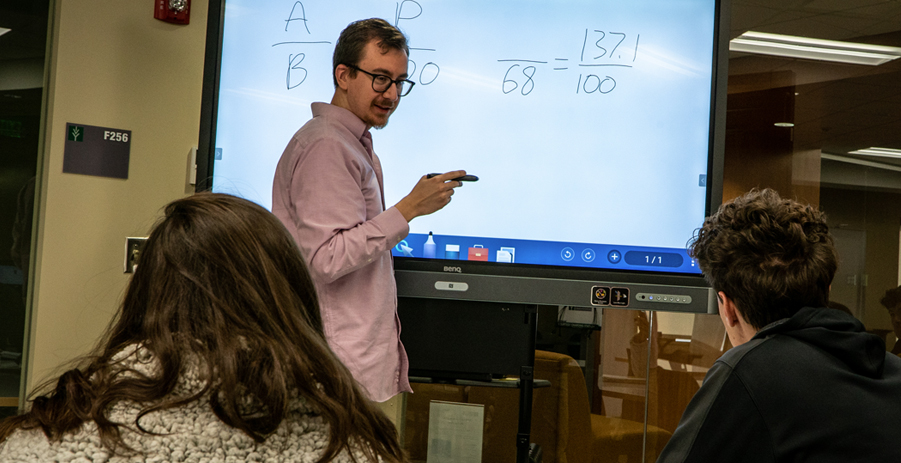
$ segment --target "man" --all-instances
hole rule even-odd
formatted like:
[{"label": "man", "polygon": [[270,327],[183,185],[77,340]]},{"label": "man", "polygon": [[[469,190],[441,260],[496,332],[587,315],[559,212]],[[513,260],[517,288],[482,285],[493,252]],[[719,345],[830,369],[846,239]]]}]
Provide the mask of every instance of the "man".
[{"label": "man", "polygon": [[690,249],[717,295],[720,316],[734,348],[725,353],[709,371],[702,386],[686,410],[676,431],[657,462],[841,462],[856,461],[901,462],[901,447],[897,440],[897,421],[901,413],[901,358],[886,355],[884,343],[879,337],[865,332],[863,325],[849,314],[826,308],[829,288],[837,267],[836,252],[823,214],[812,207],[782,199],[773,190],[753,191],[722,206],[696,234]]},{"label": "man", "polygon": [[396,313],[396,291],[390,250],[408,234],[410,219],[437,211],[449,203],[454,189],[461,183],[450,179],[465,175],[465,171],[455,171],[429,178],[423,176],[409,194],[388,210],[384,203],[381,164],[373,149],[369,129],[384,127],[413,82],[407,80],[408,47],[406,36],[381,18],[353,22],[340,34],[333,57],[333,77],[335,92],[330,104],[312,103],[313,118],[298,131],[288,144],[278,164],[273,185],[273,211],[292,233],[310,268],[320,299],[325,334],[331,347],[375,402],[384,402],[401,392],[410,392],[407,357],[399,338],[400,328]]},{"label": "man", "polygon": [[887,290],[880,302],[888,310],[895,338],[895,343],[891,353],[901,356],[901,285],[899,287]]}]

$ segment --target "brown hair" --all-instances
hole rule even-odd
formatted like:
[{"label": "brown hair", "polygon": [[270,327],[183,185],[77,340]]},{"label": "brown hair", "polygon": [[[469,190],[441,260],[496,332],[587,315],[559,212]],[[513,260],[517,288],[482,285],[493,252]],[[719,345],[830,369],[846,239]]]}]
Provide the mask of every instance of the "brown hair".
[{"label": "brown hair", "polygon": [[880,302],[886,309],[891,310],[897,307],[901,306],[901,286],[889,289],[885,293]]},{"label": "brown hair", "polygon": [[[338,87],[337,79],[335,75],[338,65],[355,66],[362,60],[365,47],[371,41],[375,39],[382,53],[386,53],[390,50],[401,50],[409,57],[409,48],[407,39],[403,33],[383,19],[377,18],[358,20],[348,25],[340,34],[333,55],[333,82],[336,88]],[[350,67],[349,72],[351,77],[356,76],[356,70]]]},{"label": "brown hair", "polygon": [[690,255],[696,258],[706,278],[715,291],[721,291],[731,298],[748,323],[755,328],[759,329],[777,320],[789,317],[805,306],[823,307],[827,305],[829,288],[837,268],[837,257],[824,214],[813,207],[780,197],[775,191],[768,189],[760,191],[756,189],[721,206],[713,216],[707,218],[690,243]]},{"label": "brown hair", "polygon": [[[85,367],[68,370],[56,382],[56,389],[34,398],[31,410],[0,424],[0,443],[17,428],[41,428],[50,439],[61,439],[64,434],[77,431],[85,421],[96,422],[103,445],[114,451],[128,448],[120,436],[119,427],[106,416],[112,405],[125,400],[148,404],[137,418],[155,410],[171,408],[207,397],[217,417],[261,443],[285,419],[291,394],[303,396],[329,426],[328,446],[318,462],[330,461],[353,442],[360,443],[365,456],[400,462],[403,458],[393,424],[371,403],[325,342],[315,288],[302,258],[290,234],[272,214],[252,202],[224,194],[202,193],[172,202],[165,209],[165,216],[149,235],[120,310],[93,354],[84,360]],[[113,357],[127,347],[139,343],[159,361],[159,372],[150,377],[114,364]],[[188,397],[173,397],[172,392],[192,355],[201,360],[206,387]],[[249,414],[239,405],[248,395],[257,398],[262,405]]]}]

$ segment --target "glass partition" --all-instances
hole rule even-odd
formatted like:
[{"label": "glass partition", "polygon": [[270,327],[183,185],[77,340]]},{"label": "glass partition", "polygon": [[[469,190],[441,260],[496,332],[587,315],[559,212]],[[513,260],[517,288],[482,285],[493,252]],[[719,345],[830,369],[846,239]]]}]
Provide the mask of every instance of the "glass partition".
[{"label": "glass partition", "polygon": [[26,327],[35,199],[36,171],[40,145],[46,36],[48,24],[49,0],[38,0],[27,2],[4,2],[0,8],[0,154],[0,226],[3,230],[0,234],[0,418],[14,414],[19,407]]}]

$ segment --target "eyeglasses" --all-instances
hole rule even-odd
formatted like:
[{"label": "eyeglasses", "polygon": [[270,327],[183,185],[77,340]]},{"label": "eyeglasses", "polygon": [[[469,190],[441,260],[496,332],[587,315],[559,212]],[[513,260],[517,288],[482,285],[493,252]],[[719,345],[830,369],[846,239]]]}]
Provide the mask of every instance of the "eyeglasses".
[{"label": "eyeglasses", "polygon": [[372,78],[372,87],[375,92],[380,93],[388,92],[392,84],[396,85],[399,97],[403,97],[409,94],[415,83],[412,81],[405,79],[392,80],[389,76],[378,74],[374,74],[361,69],[353,65],[345,65],[351,68],[366,74]]}]

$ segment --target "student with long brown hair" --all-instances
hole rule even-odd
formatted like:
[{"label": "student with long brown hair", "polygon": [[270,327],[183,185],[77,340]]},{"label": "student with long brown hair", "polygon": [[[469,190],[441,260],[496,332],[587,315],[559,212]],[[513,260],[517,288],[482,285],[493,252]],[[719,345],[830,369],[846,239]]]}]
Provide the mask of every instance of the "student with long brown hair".
[{"label": "student with long brown hair", "polygon": [[404,462],[394,425],[375,407],[325,342],[316,293],[305,264],[292,238],[275,216],[252,202],[222,194],[202,193],[175,201],[165,208],[165,216],[149,235],[121,308],[98,347],[75,368],[48,382],[26,412],[0,423],[0,461],[67,461],[81,457],[91,461],[311,461]]}]

